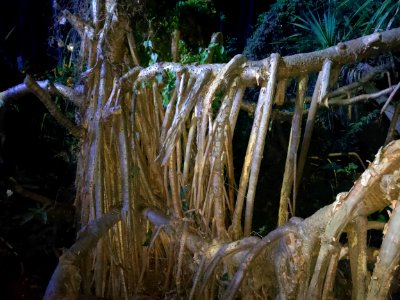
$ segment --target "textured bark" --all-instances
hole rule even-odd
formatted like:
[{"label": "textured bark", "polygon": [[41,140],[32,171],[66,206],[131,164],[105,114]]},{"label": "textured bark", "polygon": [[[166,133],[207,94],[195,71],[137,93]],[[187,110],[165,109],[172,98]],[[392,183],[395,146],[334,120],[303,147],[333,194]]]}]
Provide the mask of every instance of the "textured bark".
[{"label": "textured bark", "polygon": [[[363,37],[320,51],[283,57],[276,54],[259,61],[248,61],[240,54],[226,64],[182,65],[176,62],[157,63],[145,68],[140,68],[129,20],[129,9],[136,7],[129,1],[100,1],[92,0],[90,18],[80,17],[67,11],[62,12],[81,37],[82,84],[71,89],[58,85],[53,89],[43,82],[36,83],[28,77],[27,83],[0,93],[0,104],[31,91],[48,104],[51,99],[49,93],[62,93],[64,97],[75,99],[83,122],[75,125],[48,106],[59,122],[81,139],[76,182],[77,193],[75,202],[83,228],[88,228],[86,237],[82,237],[62,258],[49,286],[47,298],[68,299],[76,297],[79,289],[84,294],[114,299],[127,299],[142,296],[163,298],[172,293],[176,297],[234,299],[239,293],[242,298],[320,299],[333,296],[334,280],[342,250],[339,236],[349,228],[351,239],[358,242],[350,246],[349,257],[353,273],[354,297],[385,297],[399,254],[394,233],[398,229],[397,208],[388,229],[369,289],[365,285],[370,276],[366,270],[366,216],[398,200],[399,190],[396,170],[400,168],[400,141],[392,142],[379,152],[374,160],[348,193],[339,195],[334,203],[321,209],[305,220],[294,217],[287,222],[290,185],[298,186],[312,135],[313,121],[319,105],[331,103],[330,85],[336,80],[335,72],[343,65],[395,49],[400,46],[400,28]],[[281,105],[286,84],[293,78],[301,78],[282,195],[280,226],[263,238],[249,237],[251,231],[255,194],[268,125],[273,115],[272,106],[276,100]],[[243,107],[254,111],[254,107],[242,101],[245,88],[261,86],[244,165],[233,165],[233,134],[239,109]],[[314,93],[303,140],[303,146],[298,165],[296,161],[302,111],[307,76],[314,72],[320,72]],[[158,79],[166,70],[176,73],[175,89],[165,110],[161,102],[162,82]],[[239,190],[235,191],[234,168],[242,170]],[[178,59],[175,35],[172,44],[174,60]],[[346,87],[337,91],[336,95],[355,92]],[[221,100],[220,108],[215,106],[216,98]],[[245,213],[244,227],[242,223],[243,209]]]},{"label": "textured bark", "polygon": [[[285,224],[288,220],[289,213],[288,208],[289,206],[293,217],[295,214],[295,201],[290,202],[290,197],[293,187],[296,187],[296,173],[298,145],[300,141],[304,100],[308,81],[308,77],[301,77],[298,81],[298,85],[297,96],[295,106],[295,111],[293,117],[286,160],[284,176],[282,182],[281,194],[278,221],[278,226]],[[294,194],[292,199],[296,199],[296,195]]]},{"label": "textured bark", "polygon": [[119,221],[121,217],[120,208],[115,208],[98,220],[89,224],[81,230],[79,237],[75,244],[64,253],[60,258],[59,263],[50,280],[43,299],[77,299],[80,292],[80,285],[81,281],[80,268],[81,261],[89,251],[95,247],[99,240],[113,225]]}]

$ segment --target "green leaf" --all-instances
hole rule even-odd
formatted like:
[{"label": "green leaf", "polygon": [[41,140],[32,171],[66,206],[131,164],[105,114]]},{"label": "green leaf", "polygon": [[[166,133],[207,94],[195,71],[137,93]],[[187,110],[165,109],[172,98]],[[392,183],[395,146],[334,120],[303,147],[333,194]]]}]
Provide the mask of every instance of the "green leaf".
[{"label": "green leaf", "polygon": [[386,218],[383,214],[379,214],[376,221],[386,223],[387,222]]},{"label": "green leaf", "polygon": [[163,81],[163,75],[161,74],[157,74],[155,77],[156,80],[158,84],[162,83]]},{"label": "green leaf", "polygon": [[150,40],[146,40],[143,42],[143,46],[146,48],[148,48],[152,49],[152,41]]},{"label": "green leaf", "polygon": [[349,165],[347,166],[350,170],[354,170],[358,169],[359,166],[354,163],[349,163]]},{"label": "green leaf", "polygon": [[154,64],[156,62],[158,58],[158,54],[153,52],[152,54],[151,52],[151,60]]}]

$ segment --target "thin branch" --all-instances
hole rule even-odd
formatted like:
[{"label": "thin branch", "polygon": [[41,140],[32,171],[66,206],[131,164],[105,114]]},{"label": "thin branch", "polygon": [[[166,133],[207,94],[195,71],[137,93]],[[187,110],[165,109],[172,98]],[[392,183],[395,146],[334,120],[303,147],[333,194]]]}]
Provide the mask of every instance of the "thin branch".
[{"label": "thin branch", "polygon": [[383,64],[385,65],[380,65],[376,67],[372,68],[372,70],[364,76],[357,82],[351,83],[345,86],[343,86],[331,92],[326,95],[326,98],[334,98],[341,95],[346,95],[352,91],[363,86],[365,83],[370,81],[378,74],[386,72],[387,70],[390,66],[389,64]]},{"label": "thin branch", "polygon": [[[296,160],[298,149],[299,144],[301,136],[301,128],[305,94],[307,90],[308,78],[307,76],[302,76],[299,80],[298,84],[297,97],[295,107],[295,112],[293,117],[288,148],[284,176],[282,182],[280,202],[278,224],[278,226],[286,223],[288,219],[288,205],[290,202],[290,196],[296,175],[294,169],[297,163]],[[294,211],[291,212],[294,214]]]},{"label": "thin branch", "polygon": [[[66,99],[70,101],[74,104],[78,106],[82,103],[83,97],[83,86],[79,85],[72,88],[66,86],[58,83],[53,84],[46,80],[44,81],[35,81],[42,89],[47,89],[53,95],[59,95]],[[31,93],[31,90],[27,87],[25,83],[22,83],[6,90],[0,93],[0,108],[2,107],[9,101],[21,98]]]},{"label": "thin branch", "polygon": [[81,38],[84,38],[84,34],[86,34],[89,39],[93,40],[95,35],[95,33],[94,28],[93,28],[87,23],[83,20],[74,14],[71,13],[67,10],[65,10],[62,12],[64,16],[72,26],[78,33]]},{"label": "thin branch", "polygon": [[387,134],[384,145],[386,145],[390,143],[393,139],[394,135],[397,125],[399,117],[400,111],[400,103],[397,103],[396,108],[393,114],[389,128]]},{"label": "thin branch", "polygon": [[380,114],[383,114],[384,113],[386,109],[389,104],[398,93],[398,92],[400,88],[400,81],[396,86],[394,90],[391,93],[389,97],[382,108]]},{"label": "thin branch", "polygon": [[390,93],[394,90],[396,86],[392,86],[390,87],[375,93],[365,94],[360,95],[347,99],[333,99],[328,101],[328,105],[347,105],[356,103],[362,101],[378,98],[383,95]]},{"label": "thin branch", "polygon": [[23,186],[19,184],[13,179],[11,179],[13,186],[14,191],[24,197],[27,198],[31,199],[44,205],[49,205],[53,203],[55,202],[49,198],[36,193],[28,190],[23,187]]},{"label": "thin branch", "polygon": [[[308,151],[314,126],[314,123],[318,108],[319,99],[322,77],[322,70],[318,76],[317,81],[315,85],[311,103],[309,110],[304,133],[303,138],[300,155],[297,167],[296,182],[297,186],[295,188],[295,195],[298,195],[299,188],[304,168],[308,153]],[[297,201],[294,198],[293,201]]]},{"label": "thin branch", "polygon": [[180,35],[180,31],[175,29],[171,35],[171,53],[173,62],[178,62],[179,60],[179,47]]},{"label": "thin branch", "polygon": [[83,133],[83,130],[75,125],[59,111],[57,107],[52,100],[48,92],[40,87],[34,79],[28,75],[27,75],[24,81],[26,86],[45,106],[48,110],[51,115],[55,118],[58,123],[68,130],[73,135],[78,138],[82,137]]},{"label": "thin branch", "polygon": [[135,66],[140,66],[140,62],[137,50],[136,42],[132,32],[130,30],[127,34],[127,38],[130,52],[132,59],[133,62]]},{"label": "thin branch", "polygon": [[49,92],[53,95],[58,95],[65,99],[66,99],[70,101],[79,108],[82,103],[83,103],[84,96],[83,85],[79,85],[72,88],[59,83],[50,83],[49,82],[48,87]]},{"label": "thin branch", "polygon": [[[334,249],[337,250],[333,253],[328,267],[327,274],[324,284],[322,299],[334,299],[334,295],[333,294],[335,281],[337,274],[337,269],[339,261],[339,256],[340,252],[339,249]],[[364,299],[362,298],[356,298],[359,299]]]},{"label": "thin branch", "polygon": [[166,163],[184,127],[186,122],[190,118],[190,113],[196,104],[201,93],[204,92],[204,88],[206,88],[208,83],[210,79],[211,72],[206,71],[196,78],[196,82],[189,92],[185,100],[182,104],[181,109],[176,110],[175,116],[165,138],[165,142],[163,144],[159,154],[160,159],[162,159],[162,166]]},{"label": "thin branch", "polygon": [[257,103],[256,110],[255,109],[253,124],[249,139],[246,152],[244,163],[243,163],[241,175],[239,183],[239,188],[237,193],[237,197],[236,201],[235,208],[232,220],[232,224],[229,231],[233,239],[239,239],[242,234],[242,229],[241,224],[245,195],[247,187],[250,174],[251,162],[254,152],[256,142],[256,138],[258,133],[258,126],[253,125],[258,124],[261,120],[263,106],[263,102],[261,99],[262,94],[260,93]]},{"label": "thin branch", "polygon": [[240,110],[243,102],[243,98],[245,90],[245,85],[244,87],[240,81],[239,82],[239,86],[238,86],[232,106],[229,119],[230,125],[230,129],[232,134],[232,136],[235,129],[236,124],[239,113]]}]

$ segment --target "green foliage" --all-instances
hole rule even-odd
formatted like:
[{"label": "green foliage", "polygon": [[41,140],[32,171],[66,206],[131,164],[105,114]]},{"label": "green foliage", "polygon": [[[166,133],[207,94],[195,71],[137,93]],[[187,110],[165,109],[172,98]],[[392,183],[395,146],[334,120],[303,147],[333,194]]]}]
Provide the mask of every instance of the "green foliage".
[{"label": "green foliage", "polygon": [[[179,62],[182,64],[204,64],[209,58],[210,53],[213,53],[212,62],[218,63],[227,62],[229,59],[227,54],[223,46],[217,43],[210,43],[208,48],[199,48],[197,53],[194,54],[187,46],[184,41],[180,40],[179,43],[179,48],[180,58]],[[167,106],[170,101],[171,97],[176,85],[176,72],[167,71],[162,74],[156,77],[158,84],[164,84],[161,94],[162,94],[162,101],[164,106]],[[222,101],[223,92],[219,92],[215,97],[212,103],[212,108],[214,112],[218,111]],[[143,45],[149,49],[150,60],[149,61],[149,65],[156,62],[152,58],[151,53],[152,55],[152,45],[151,41],[146,41]],[[153,56],[154,58],[158,57]]]},{"label": "green foliage", "polygon": [[[339,41],[343,41],[372,33],[374,31],[388,30],[395,24],[399,24],[398,15],[400,7],[400,1],[388,0],[381,1],[369,0],[365,1],[355,0],[348,0],[338,1],[330,0],[325,2],[322,6],[315,5],[314,3],[308,6],[308,13],[304,17],[297,15],[293,16],[298,20],[292,24],[307,31],[312,35],[301,35],[302,38],[306,37],[311,42],[313,38],[317,40],[322,48],[325,48],[334,45]],[[293,35],[295,39],[300,35]],[[323,14],[323,18],[318,17]]]},{"label": "green foliage", "polygon": [[[78,148],[78,140],[63,129],[47,111],[44,111],[40,123],[40,137],[43,142],[47,144],[49,148],[56,152],[53,157],[66,163],[74,163],[76,160],[75,154]],[[45,79],[51,82],[55,82],[72,87],[78,79],[78,71],[75,64],[73,63],[74,49],[71,45],[67,45],[65,55],[55,68],[45,72],[41,75],[32,75],[37,80],[41,80]],[[70,120],[74,120],[76,111],[76,107],[67,102],[59,96],[54,96],[54,102],[58,109]]]},{"label": "green foliage", "polygon": [[211,8],[211,13],[216,13],[215,8],[212,3],[211,1],[203,0],[187,0],[185,1],[178,1],[176,5],[176,7],[181,9],[185,7],[192,7],[197,10],[204,11],[209,11]]},{"label": "green foliage", "polygon": [[199,48],[197,53],[194,53],[189,49],[184,41],[180,40],[179,43],[180,63],[185,64],[189,64],[193,63],[204,64],[209,58],[210,53],[212,52],[214,56],[210,59],[214,63],[221,63],[228,62],[229,58],[225,50],[224,46],[217,43],[210,43],[208,48]]},{"label": "green foliage", "polygon": [[216,93],[214,98],[211,104],[211,107],[214,114],[216,114],[219,110],[221,106],[223,99],[225,93],[226,92],[221,90]]},{"label": "green foliage", "polygon": [[149,58],[148,60],[148,64],[149,66],[157,62],[157,60],[159,56],[155,51],[153,47],[153,43],[152,40],[147,40],[143,41],[143,46],[145,50],[145,51]]},{"label": "green foliage", "polygon": [[216,43],[210,43],[208,47],[209,50],[214,49],[213,54],[213,56],[211,60],[214,63],[223,63],[228,62],[230,58],[229,57],[227,54],[223,45]]},{"label": "green foliage", "polygon": [[[179,56],[179,62],[183,64],[190,64],[194,63],[199,64],[203,64],[210,60],[214,63],[224,63],[230,60],[225,50],[224,46],[218,43],[210,43],[207,48],[198,48],[197,53],[194,53],[187,45],[183,40],[179,40],[178,46]],[[152,40],[144,40],[143,44],[147,57],[149,66],[157,62],[160,56],[156,51],[153,46]],[[170,73],[166,78],[171,79]],[[212,59],[209,58],[211,52],[212,54]]]},{"label": "green foliage", "polygon": [[400,1],[390,0],[379,0],[381,1],[371,0],[362,1],[356,0],[344,0],[337,6],[341,9],[348,12],[349,17],[347,22],[351,27],[350,35],[345,38],[350,38],[356,35],[362,35],[369,34],[373,31],[387,30],[393,27],[393,25],[399,26],[398,12],[400,8]]},{"label": "green foliage", "polygon": [[79,44],[76,33],[73,29],[70,29],[63,40],[62,38],[55,36],[51,36],[49,39],[49,44],[54,45],[62,52],[62,58],[58,62],[57,66],[51,70],[46,72],[40,76],[34,76],[35,79],[39,80],[43,79],[47,79],[52,82],[56,82],[61,83],[68,86],[72,86],[77,80],[80,75],[80,70],[76,66],[74,62],[78,62],[79,50]]},{"label": "green foliage", "polygon": [[189,45],[188,48],[192,50],[204,45],[204,39],[209,38],[216,29],[204,25],[212,23],[217,23],[216,9],[212,1],[202,0],[188,0],[184,1],[178,1],[174,4],[165,2],[159,4],[153,3],[154,7],[147,7],[144,16],[135,26],[142,35],[137,34],[136,39],[140,42],[137,44],[145,46],[144,52],[139,54],[143,61],[151,60],[149,64],[159,61],[167,61],[171,59],[170,50],[171,43],[169,38],[174,31],[178,30],[182,39]]},{"label": "green foliage", "polygon": [[267,225],[264,225],[260,227],[260,229],[259,227],[257,231],[254,231],[254,234],[260,237],[263,237],[267,235],[269,231],[268,230]]},{"label": "green foliage", "polygon": [[369,216],[368,217],[368,221],[375,221],[385,223],[389,221],[389,217],[387,212],[392,210],[388,207],[385,208],[374,213]]},{"label": "green foliage", "polygon": [[299,11],[302,11],[304,7],[319,7],[324,1],[319,0],[315,1],[305,0],[307,1],[297,0],[277,0],[271,7],[271,11],[275,11],[279,13],[279,17],[288,21],[289,22],[294,22]]},{"label": "green foliage", "polygon": [[379,115],[379,110],[373,110],[373,111],[362,117],[356,122],[350,123],[344,135],[341,139],[338,140],[338,144],[341,148],[342,149],[347,149],[351,148],[353,144],[357,141],[357,135],[361,133],[365,128],[368,125],[376,121]]},{"label": "green foliage", "polygon": [[244,53],[249,59],[259,59],[273,52],[278,52],[284,55],[312,51],[317,47],[325,48],[336,44],[340,41],[344,41],[377,31],[386,30],[400,25],[398,14],[400,10],[400,1],[390,0],[327,0],[311,1],[289,0],[277,0],[271,7],[269,11],[259,15],[257,26],[252,36],[248,41]]},{"label": "green foliage", "polygon": [[250,59],[254,60],[266,57],[269,53],[278,52],[282,55],[288,55],[296,53],[309,51],[314,48],[314,41],[310,39],[305,40],[303,32],[310,33],[296,26],[289,26],[299,21],[297,17],[302,15],[306,7],[318,7],[325,1],[278,0],[271,6],[270,10],[262,14],[258,18],[258,22],[252,35],[248,40],[245,48],[243,54]]},{"label": "green foliage", "polygon": [[180,198],[182,199],[181,203],[183,212],[186,213],[190,213],[190,206],[188,200],[187,202],[187,198],[189,193],[189,187],[187,186],[185,186],[180,188]]},{"label": "green foliage", "polygon": [[308,15],[306,14],[303,18],[297,15],[297,19],[302,23],[293,23],[293,25],[297,26],[303,29],[311,31],[313,35],[319,43],[321,48],[326,48],[335,45],[337,42],[337,23],[335,14],[330,6],[325,14],[323,14],[323,17],[322,21],[318,15],[318,19],[310,9]]},{"label": "green foliage", "polygon": [[[335,187],[335,191],[339,191],[349,189],[346,185],[349,182],[354,182],[357,178],[359,174],[358,170],[359,166],[353,162],[350,162],[345,165],[340,164],[342,163],[336,162],[329,162],[329,163],[323,166],[322,169],[325,170],[330,170],[334,172],[334,178],[331,179],[335,181],[330,185],[334,187]],[[343,187],[344,184],[345,186]]]},{"label": "green foliage", "polygon": [[190,207],[188,202],[186,201],[182,201],[182,209],[184,213],[185,211],[185,213],[189,211]]},{"label": "green foliage", "polygon": [[165,106],[169,103],[171,96],[176,84],[176,73],[175,73],[168,71],[165,74],[167,78],[164,80],[165,84],[165,85],[162,91],[162,95],[163,105],[165,105]]},{"label": "green foliage", "polygon": [[215,15],[216,11],[215,7],[212,1],[202,0],[188,0],[184,1],[178,1],[175,8],[173,20],[172,25],[175,29],[179,29],[181,26],[181,19],[184,14],[191,14],[196,13],[202,15]]},{"label": "green foliage", "polygon": [[352,162],[349,163],[349,164],[344,167],[341,167],[336,170],[337,173],[343,173],[348,176],[353,176],[351,177],[355,178],[355,173],[359,166]]}]

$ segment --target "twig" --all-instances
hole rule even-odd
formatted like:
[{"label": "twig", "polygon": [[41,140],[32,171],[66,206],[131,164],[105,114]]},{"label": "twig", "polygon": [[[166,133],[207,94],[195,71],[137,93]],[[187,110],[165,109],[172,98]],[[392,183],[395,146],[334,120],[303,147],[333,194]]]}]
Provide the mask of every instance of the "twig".
[{"label": "twig", "polygon": [[353,90],[362,86],[367,82],[371,80],[379,73],[385,72],[386,70],[389,66],[389,64],[383,64],[385,65],[380,65],[372,69],[369,73],[364,76],[357,82],[352,83],[345,86],[343,86],[331,92],[326,95],[326,98],[333,98],[339,96],[343,94],[347,94]]},{"label": "twig", "polygon": [[132,32],[131,31],[127,33],[127,38],[130,52],[133,62],[135,66],[140,66],[140,61],[138,56],[136,43]]},{"label": "twig", "polygon": [[[296,191],[294,194],[298,196],[298,192],[303,172],[308,153],[308,151],[311,140],[316,114],[318,109],[318,105],[322,78],[322,70],[318,76],[317,81],[315,85],[311,103],[309,110],[304,133],[303,138],[300,155],[297,167],[297,176],[296,180],[297,186],[295,187]],[[294,198],[293,201],[297,201]]]},{"label": "twig", "polygon": [[386,145],[393,140],[393,138],[396,128],[399,117],[400,111],[400,103],[397,103],[396,108],[392,117],[391,121],[385,141],[384,145]]},{"label": "twig", "polygon": [[24,197],[27,198],[31,199],[44,205],[49,205],[53,203],[54,201],[46,197],[28,190],[27,190],[13,179],[11,180],[14,185],[14,191]]},{"label": "twig", "polygon": [[383,114],[384,113],[386,109],[389,104],[397,94],[400,88],[400,82],[399,82],[391,93],[389,97],[383,106],[381,110],[380,114]]},{"label": "twig", "polygon": [[347,99],[333,99],[328,101],[329,106],[330,105],[345,105],[352,104],[358,102],[377,98],[381,96],[392,92],[395,88],[395,86],[391,86],[391,87],[385,89],[381,91],[375,93],[365,94],[360,95]]}]

